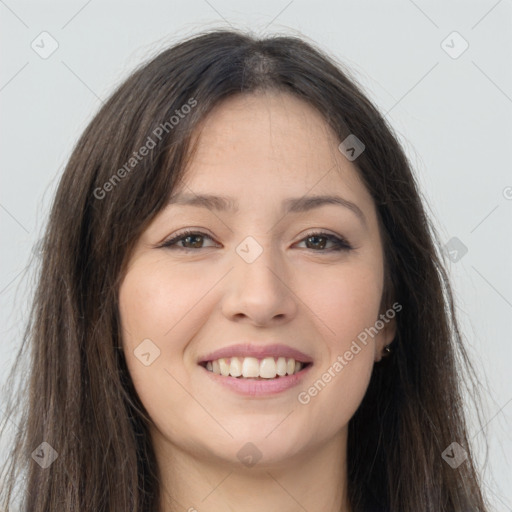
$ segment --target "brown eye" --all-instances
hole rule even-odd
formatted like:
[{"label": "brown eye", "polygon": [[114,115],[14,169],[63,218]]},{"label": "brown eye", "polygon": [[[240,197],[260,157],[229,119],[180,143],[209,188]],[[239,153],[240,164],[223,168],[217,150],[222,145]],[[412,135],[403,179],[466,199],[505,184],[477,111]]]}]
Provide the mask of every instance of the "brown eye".
[{"label": "brown eye", "polygon": [[204,240],[207,239],[213,240],[210,236],[204,233],[200,232],[187,231],[181,233],[169,240],[163,243],[160,247],[164,247],[172,249],[181,249],[185,250],[190,249],[201,249],[207,247],[203,247]]},{"label": "brown eye", "polygon": [[190,244],[194,248],[199,248],[202,244],[202,235],[194,234],[196,235],[189,235],[185,237],[184,236],[181,240],[185,245]]},{"label": "brown eye", "polygon": [[[345,240],[334,235],[327,233],[321,233],[313,233],[309,234],[303,240],[306,244],[308,249],[319,252],[325,252],[347,250],[347,251],[353,249]],[[326,249],[326,245],[330,242],[332,244],[331,247]]]},{"label": "brown eye", "polygon": [[327,241],[327,237],[323,236],[318,236],[314,235],[316,236],[311,236],[307,238],[308,243],[310,240],[313,247],[307,247],[309,248],[320,249],[324,249],[326,245]]}]

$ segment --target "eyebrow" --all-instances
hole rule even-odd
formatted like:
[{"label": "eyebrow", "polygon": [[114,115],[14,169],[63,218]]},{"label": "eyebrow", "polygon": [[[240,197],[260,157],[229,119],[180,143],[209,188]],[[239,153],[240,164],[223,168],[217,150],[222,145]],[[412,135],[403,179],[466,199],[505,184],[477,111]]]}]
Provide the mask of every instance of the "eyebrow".
[{"label": "eyebrow", "polygon": [[[309,211],[313,209],[332,204],[344,207],[352,211],[359,219],[362,223],[366,225],[366,219],[361,209],[354,203],[337,195],[318,195],[314,196],[305,196],[297,198],[288,198],[282,201],[283,214],[292,213],[301,213]],[[222,212],[238,213],[239,209],[238,201],[231,197],[206,194],[190,194],[180,193],[171,197],[168,203],[170,205],[178,205],[199,207]]]}]

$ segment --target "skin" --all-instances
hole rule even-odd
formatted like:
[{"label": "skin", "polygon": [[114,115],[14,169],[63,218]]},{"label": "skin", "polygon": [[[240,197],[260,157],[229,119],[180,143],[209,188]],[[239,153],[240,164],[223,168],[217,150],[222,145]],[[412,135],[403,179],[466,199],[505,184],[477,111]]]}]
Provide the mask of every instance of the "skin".
[{"label": "skin", "polygon": [[[346,495],[346,456],[348,423],[363,399],[374,364],[381,359],[384,346],[392,341],[396,327],[394,321],[388,322],[307,405],[299,403],[297,394],[307,389],[325,373],[366,327],[373,326],[380,315],[384,280],[383,251],[374,202],[359,177],[355,166],[337,149],[340,142],[317,111],[299,99],[284,93],[269,92],[232,97],[220,104],[201,125],[198,149],[186,171],[185,180],[173,194],[180,192],[231,196],[240,202],[238,214],[191,206],[171,204],[159,213],[138,240],[122,282],[119,295],[124,351],[134,386],[151,419],[151,434],[163,487],[162,511],[195,510],[202,512],[279,510],[283,512],[314,510],[333,512],[349,510]],[[315,363],[300,385],[271,397],[242,397],[213,383],[197,361],[213,350],[238,343],[248,338],[258,344],[285,343],[311,356]],[[334,193],[356,204],[364,215],[364,223],[349,208],[330,204],[302,213],[281,213],[282,199]],[[254,262],[248,264],[235,250],[247,236],[252,236],[264,250]],[[147,367],[133,353],[143,339],[151,339],[161,354]],[[309,238],[312,229],[345,238],[354,249],[348,251],[331,251],[332,242]],[[261,459],[251,468],[241,463],[236,453],[249,441],[261,452]],[[172,249],[159,246],[185,228],[205,232],[209,237],[180,240]]]}]

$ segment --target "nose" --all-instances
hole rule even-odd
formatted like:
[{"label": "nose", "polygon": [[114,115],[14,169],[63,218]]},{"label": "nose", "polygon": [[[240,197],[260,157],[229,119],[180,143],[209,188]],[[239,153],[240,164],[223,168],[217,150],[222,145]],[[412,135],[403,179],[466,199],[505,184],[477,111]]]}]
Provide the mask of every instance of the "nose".
[{"label": "nose", "polygon": [[298,308],[298,298],[292,290],[290,270],[282,261],[277,252],[267,246],[256,260],[250,263],[235,254],[233,270],[229,273],[222,302],[222,311],[225,317],[233,321],[245,321],[258,326],[273,325],[290,321],[296,315]]}]

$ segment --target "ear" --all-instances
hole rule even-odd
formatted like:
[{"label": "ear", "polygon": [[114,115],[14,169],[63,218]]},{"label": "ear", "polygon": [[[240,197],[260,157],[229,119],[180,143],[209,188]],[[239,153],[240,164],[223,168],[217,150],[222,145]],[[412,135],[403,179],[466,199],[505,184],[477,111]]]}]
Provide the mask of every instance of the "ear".
[{"label": "ear", "polygon": [[384,325],[375,338],[375,356],[374,361],[378,362],[387,355],[385,352],[385,347],[392,343],[396,335],[397,327],[395,315],[390,319],[389,310],[381,312],[377,321],[381,321]]}]

